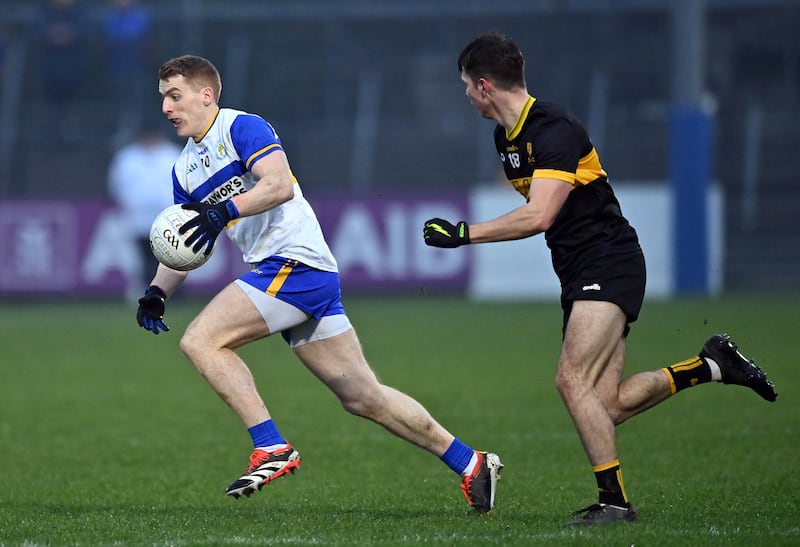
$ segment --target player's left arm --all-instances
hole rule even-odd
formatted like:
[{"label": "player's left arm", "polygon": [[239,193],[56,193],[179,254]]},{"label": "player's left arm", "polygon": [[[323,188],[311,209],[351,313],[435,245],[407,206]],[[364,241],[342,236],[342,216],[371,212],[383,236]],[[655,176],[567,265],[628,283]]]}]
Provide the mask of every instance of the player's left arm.
[{"label": "player's left arm", "polygon": [[294,197],[293,177],[285,153],[281,150],[274,150],[251,165],[250,170],[257,179],[257,182],[251,190],[236,196],[232,199],[241,216],[248,216],[258,214],[274,208],[290,200]]},{"label": "player's left arm", "polygon": [[294,194],[293,179],[283,150],[274,150],[253,163],[250,170],[258,179],[252,189],[228,200],[211,205],[204,203],[188,203],[183,205],[184,209],[195,210],[199,214],[181,226],[179,233],[184,234],[192,230],[184,243],[198,253],[205,245],[205,253],[209,254],[219,233],[234,219],[258,214],[270,210],[293,198]]},{"label": "player's left arm", "polygon": [[529,237],[545,231],[550,227],[564,204],[572,187],[571,183],[552,178],[534,178],[531,183],[529,201],[524,205],[490,221],[472,224],[469,225],[470,243],[476,243],[513,240]]}]

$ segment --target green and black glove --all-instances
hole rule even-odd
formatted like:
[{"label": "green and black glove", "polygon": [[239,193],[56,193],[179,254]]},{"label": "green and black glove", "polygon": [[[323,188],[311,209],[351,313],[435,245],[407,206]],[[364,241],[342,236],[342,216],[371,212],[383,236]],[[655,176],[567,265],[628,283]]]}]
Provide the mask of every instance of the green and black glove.
[{"label": "green and black glove", "polygon": [[453,248],[470,243],[468,224],[461,220],[455,225],[447,221],[440,218],[434,218],[425,222],[423,232],[425,243],[430,246],[446,248]]}]

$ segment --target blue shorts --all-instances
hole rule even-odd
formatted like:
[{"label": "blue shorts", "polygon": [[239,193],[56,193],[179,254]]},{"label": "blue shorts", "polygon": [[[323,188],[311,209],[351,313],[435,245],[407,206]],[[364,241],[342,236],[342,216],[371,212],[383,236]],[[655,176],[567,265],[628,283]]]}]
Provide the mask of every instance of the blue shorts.
[{"label": "blue shorts", "polygon": [[341,289],[338,273],[319,270],[308,266],[296,260],[273,256],[253,266],[251,271],[241,276],[240,280],[260,290],[301,310],[317,320],[326,316],[345,314],[341,299]]}]

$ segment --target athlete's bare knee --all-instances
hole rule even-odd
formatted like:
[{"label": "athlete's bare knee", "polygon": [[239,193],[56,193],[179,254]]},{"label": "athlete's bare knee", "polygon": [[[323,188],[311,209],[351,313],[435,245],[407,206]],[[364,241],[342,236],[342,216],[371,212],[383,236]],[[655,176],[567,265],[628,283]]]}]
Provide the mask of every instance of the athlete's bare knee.
[{"label": "athlete's bare knee", "polygon": [[623,399],[618,397],[609,403],[604,402],[609,414],[615,425],[619,425],[640,412],[642,408],[633,407],[625,403]]},{"label": "athlete's bare knee", "polygon": [[386,400],[381,390],[382,386],[376,384],[376,387],[370,388],[353,390],[352,395],[339,398],[342,406],[346,411],[353,415],[378,421],[380,416],[385,410]]},{"label": "athlete's bare knee", "polygon": [[342,407],[348,412],[356,416],[373,419],[377,415],[380,408],[380,405],[376,399],[368,394],[359,394],[359,396],[354,398],[346,399],[341,400]]},{"label": "athlete's bare knee", "polygon": [[206,347],[205,349],[204,338],[198,335],[197,331],[190,325],[183,334],[179,342],[179,348],[187,358],[193,362],[197,362],[198,357],[208,352]]},{"label": "athlete's bare knee", "polygon": [[181,337],[179,343],[179,347],[182,352],[187,358],[191,359],[194,348],[192,341],[192,337],[189,335],[189,331],[187,329]]},{"label": "athlete's bare knee", "polygon": [[618,400],[610,401],[602,398],[602,402],[615,426],[618,425],[624,421],[627,417],[624,412],[620,405]]},{"label": "athlete's bare knee", "polygon": [[581,381],[581,378],[573,373],[565,367],[559,367],[555,379],[556,388],[563,400],[567,401],[571,400],[579,396],[581,392],[585,391],[584,382]]}]

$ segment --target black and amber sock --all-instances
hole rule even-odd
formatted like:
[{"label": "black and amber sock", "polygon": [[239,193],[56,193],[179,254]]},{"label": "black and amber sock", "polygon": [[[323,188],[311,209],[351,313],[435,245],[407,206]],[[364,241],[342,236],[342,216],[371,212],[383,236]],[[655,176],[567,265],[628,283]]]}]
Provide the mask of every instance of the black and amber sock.
[{"label": "black and amber sock", "polygon": [[625,507],[628,502],[623,483],[619,460],[614,460],[603,464],[592,467],[597,481],[599,496],[599,503]]},{"label": "black and amber sock", "polygon": [[698,356],[662,369],[667,376],[670,382],[670,387],[673,394],[684,389],[703,383],[712,381],[712,373],[709,364],[703,359]]}]

